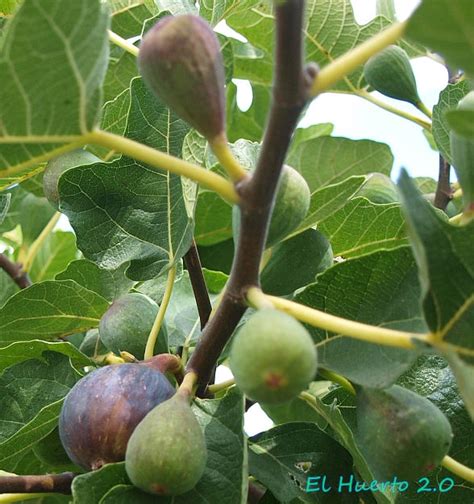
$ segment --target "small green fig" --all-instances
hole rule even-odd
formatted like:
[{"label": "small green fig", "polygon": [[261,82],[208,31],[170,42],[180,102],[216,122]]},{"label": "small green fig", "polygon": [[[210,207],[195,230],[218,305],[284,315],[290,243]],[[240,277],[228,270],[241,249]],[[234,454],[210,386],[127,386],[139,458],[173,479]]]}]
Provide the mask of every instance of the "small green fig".
[{"label": "small green fig", "polygon": [[168,16],[161,19],[145,35],[140,46],[138,61],[140,73],[151,90],[175,112],[210,141],[222,135],[225,130],[225,77],[223,61],[218,40],[214,32],[208,23],[197,15],[186,14],[177,16]]},{"label": "small green fig", "polygon": [[[278,185],[277,192],[268,231],[266,246],[268,248],[283,240],[285,238],[301,224],[309,209],[311,198],[311,193],[307,183],[303,176],[293,168],[287,165],[284,165]],[[233,212],[233,225],[234,241],[237,243],[240,224],[240,211],[238,207],[234,205]]]},{"label": "small green fig", "polygon": [[[139,359],[143,359],[148,337],[158,312],[158,305],[149,297],[141,293],[128,293],[114,301],[102,317],[99,324],[99,331],[101,342],[111,351],[119,355],[121,351],[127,351]],[[168,349],[166,328],[163,324],[158,337],[156,348],[156,353],[166,353]]]},{"label": "small green fig", "polygon": [[307,330],[296,320],[289,315],[270,308],[260,310],[251,316],[234,337],[230,353],[230,366],[237,385],[250,398],[261,403],[279,403],[291,400],[307,387],[314,378],[317,368],[317,352],[313,341]]},{"label": "small green fig", "polygon": [[179,392],[170,399],[162,403],[147,414],[134,431],[128,443],[125,461],[125,465],[128,476],[134,485],[148,493],[173,496],[182,494],[194,488],[202,476],[206,465],[207,457],[207,450],[203,432],[193,413],[187,396]]},{"label": "small green fig", "polygon": [[98,157],[87,151],[82,149],[78,149],[61,155],[50,160],[47,164],[44,172],[43,181],[43,190],[46,197],[51,204],[58,210],[59,202],[58,182],[61,175],[69,169],[84,165],[96,163],[101,161]]},{"label": "small green fig", "polygon": [[101,340],[98,329],[93,329],[87,331],[79,347],[79,350],[86,355],[91,357],[95,357],[98,355],[107,353],[109,350],[104,344]]},{"label": "small green fig", "polygon": [[367,198],[370,201],[377,204],[382,204],[398,202],[399,200],[397,189],[393,181],[387,176],[381,173],[370,173],[366,181],[355,195]]},{"label": "small green fig", "polygon": [[357,395],[357,439],[359,447],[367,461],[374,468],[379,478],[390,479],[394,477],[403,480],[411,480],[422,476],[426,476],[436,468],[447,454],[451,445],[453,435],[449,421],[437,407],[427,399],[398,385],[385,389],[361,389]]},{"label": "small green fig", "polygon": [[386,96],[411,103],[417,107],[421,101],[418,94],[416,81],[408,55],[403,49],[395,45],[391,45],[379,53],[370,58],[364,66],[364,76],[368,84],[378,91]]},{"label": "small green fig", "polygon": [[[472,137],[464,136],[451,130],[450,134],[451,152],[454,168],[463,192],[463,201],[465,212],[474,213],[474,140]],[[458,110],[467,111],[474,111],[474,91],[470,91],[458,104]]]}]

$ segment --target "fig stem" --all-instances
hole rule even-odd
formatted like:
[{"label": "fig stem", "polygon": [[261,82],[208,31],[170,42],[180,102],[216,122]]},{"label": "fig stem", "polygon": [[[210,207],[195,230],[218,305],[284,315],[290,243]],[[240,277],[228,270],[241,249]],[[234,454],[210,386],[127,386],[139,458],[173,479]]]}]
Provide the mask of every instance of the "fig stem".
[{"label": "fig stem", "polygon": [[431,120],[432,118],[432,113],[430,109],[421,101],[416,104],[417,109],[421,111],[424,114]]},{"label": "fig stem", "polygon": [[18,286],[21,289],[27,288],[31,285],[31,281],[27,273],[23,269],[22,265],[11,261],[4,254],[0,254],[0,268],[4,270],[12,279]]},{"label": "fig stem", "polygon": [[31,268],[35,258],[39,250],[49,235],[53,230],[61,216],[61,212],[55,212],[55,213],[36,239],[32,244],[28,251],[23,264],[23,269],[25,272],[29,272]]},{"label": "fig stem", "polygon": [[387,111],[411,121],[425,129],[431,132],[431,123],[414,115],[397,108],[375,97],[367,91],[363,90],[356,90],[355,93],[358,96],[370,102]]},{"label": "fig stem", "polygon": [[86,140],[85,143],[92,143],[97,144],[143,162],[153,168],[164,170],[179,175],[186,177],[199,183],[205,187],[214,191],[232,204],[238,203],[239,197],[232,183],[221,176],[198,166],[165,153],[156,150],[148,146],[127,138],[101,130],[97,130],[84,136]]},{"label": "fig stem", "polygon": [[270,308],[274,308],[274,305],[260,289],[256,287],[251,287],[247,292],[247,300],[250,306],[259,309]]},{"label": "fig stem", "polygon": [[158,312],[148,338],[144,354],[144,359],[150,359],[154,354],[154,350],[158,335],[164,319],[166,311],[168,307],[173,289],[174,283],[176,276],[176,267],[174,264],[169,270],[166,283],[165,290]]},{"label": "fig stem", "polygon": [[224,133],[212,139],[209,143],[212,150],[219,162],[225,169],[232,181],[237,182],[247,177],[247,172],[240,164],[229,147],[226,135]]},{"label": "fig stem", "polygon": [[108,30],[109,40],[111,42],[124,50],[137,58],[139,49],[135,46],[111,30]]},{"label": "fig stem", "polygon": [[207,389],[210,394],[215,394],[219,392],[224,391],[231,387],[235,385],[235,380],[236,379],[232,378],[227,380],[220,383],[209,385]]},{"label": "fig stem", "polygon": [[51,493],[9,493],[0,495],[0,504],[7,504],[29,500],[43,498],[49,496],[53,496],[57,494]]},{"label": "fig stem", "polygon": [[328,370],[322,369],[318,369],[318,373],[321,377],[325,378],[334,383],[337,383],[352,395],[357,394],[353,386],[350,381],[343,376]]},{"label": "fig stem", "polygon": [[191,399],[195,395],[195,391],[197,386],[197,382],[198,376],[194,371],[186,373],[182,382],[178,389],[178,393]]},{"label": "fig stem", "polygon": [[320,70],[312,86],[311,92],[311,96],[314,97],[329,89],[339,81],[365,63],[371,57],[389,46],[397,42],[403,35],[406,28],[407,22],[395,23],[336,59]]},{"label": "fig stem", "polygon": [[474,483],[474,470],[466,466],[449,456],[445,456],[440,464],[447,470],[465,480],[471,483]]},{"label": "fig stem", "polygon": [[[331,315],[322,311],[305,306],[298,303],[274,296],[256,292],[260,289],[253,287],[247,291],[247,299],[251,305],[258,308],[263,306],[263,297],[271,303],[273,307],[289,314],[301,321],[318,328],[371,343],[400,348],[415,349],[419,347],[419,343],[429,344],[428,334],[416,333],[410,333],[362,323]],[[252,303],[257,298],[257,305]]]}]

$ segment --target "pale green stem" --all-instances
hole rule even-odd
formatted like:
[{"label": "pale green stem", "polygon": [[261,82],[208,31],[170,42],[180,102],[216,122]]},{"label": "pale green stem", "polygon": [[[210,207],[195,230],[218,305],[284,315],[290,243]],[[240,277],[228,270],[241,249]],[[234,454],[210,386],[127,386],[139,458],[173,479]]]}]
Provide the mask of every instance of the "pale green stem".
[{"label": "pale green stem", "polygon": [[247,291],[247,300],[249,305],[257,309],[271,308],[275,308],[274,304],[259,288],[253,287]]},{"label": "pale green stem", "polygon": [[159,309],[152,328],[148,337],[144,355],[144,359],[150,359],[154,354],[154,350],[158,335],[161,327],[170,301],[176,275],[176,266],[172,266],[169,270],[164,293]]},{"label": "pale green stem", "polygon": [[425,343],[429,343],[427,334],[413,333],[405,332],[361,323],[342,318],[281,298],[260,293],[258,288],[252,288],[248,290],[247,298],[251,305],[258,308],[264,306],[264,298],[271,303],[273,307],[289,314],[299,320],[315,327],[370,343],[400,348],[413,349],[417,348],[416,342]]},{"label": "pale green stem", "polygon": [[431,131],[431,123],[424,120],[416,116],[395,107],[375,97],[366,91],[362,90],[356,90],[355,93],[358,96],[376,105],[381,108],[390,112],[394,114],[409,120],[429,131]]},{"label": "pale green stem", "polygon": [[127,52],[136,57],[138,56],[139,49],[135,46],[111,30],[108,30],[109,38],[110,41]]},{"label": "pale green stem", "polygon": [[247,176],[247,172],[240,164],[234,155],[228,144],[227,138],[225,134],[223,134],[215,138],[211,141],[209,141],[209,145],[220,163],[234,182],[238,182]]},{"label": "pale green stem", "polygon": [[14,493],[10,494],[4,494],[0,495],[0,504],[6,504],[20,502],[26,500],[38,499],[44,497],[57,495],[58,494],[50,493]]},{"label": "pale green stem", "polygon": [[183,366],[184,367],[185,367],[188,359],[189,349],[191,345],[192,336],[193,336],[195,330],[196,330],[200,323],[200,319],[198,318],[195,322],[186,339],[183,345],[181,359]]},{"label": "pale green stem", "polygon": [[190,398],[194,396],[197,385],[197,381],[198,377],[196,373],[190,372],[185,375],[183,380],[178,390],[178,394],[184,395]]},{"label": "pale green stem", "polygon": [[460,225],[462,221],[463,217],[463,213],[459,213],[450,218],[449,217],[449,222],[453,225]]},{"label": "pale green stem", "polygon": [[235,379],[233,378],[223,382],[215,384],[209,385],[208,388],[209,393],[214,394],[218,393],[219,392],[224,391],[231,387],[235,385]]},{"label": "pale green stem", "polygon": [[29,249],[23,262],[23,271],[29,272],[37,254],[39,250],[49,235],[53,230],[61,216],[61,212],[56,212],[52,217],[48,223],[41,232]]},{"label": "pale green stem", "polygon": [[431,120],[432,118],[432,113],[430,109],[421,101],[416,104],[416,107]]},{"label": "pale green stem", "polygon": [[313,84],[311,91],[311,96],[315,97],[321,93],[328,90],[340,80],[354,71],[363,64],[371,57],[397,41],[403,36],[406,26],[406,22],[402,23],[395,23],[348,52],[336,59],[320,70]]},{"label": "pale green stem", "polygon": [[88,143],[92,143],[97,144],[143,162],[151,167],[168,171],[185,177],[195,181],[212,190],[220,195],[232,204],[238,203],[239,197],[232,183],[221,176],[198,166],[165,153],[159,151],[140,143],[124,137],[103,131],[98,130],[87,135]]},{"label": "pale green stem", "polygon": [[445,456],[441,463],[443,467],[452,473],[469,482],[474,484],[474,470],[462,464],[449,456]]},{"label": "pale green stem", "polygon": [[318,374],[324,378],[330,381],[338,384],[350,393],[350,394],[355,395],[356,393],[354,388],[352,384],[345,377],[331,371],[323,369],[318,369]]}]

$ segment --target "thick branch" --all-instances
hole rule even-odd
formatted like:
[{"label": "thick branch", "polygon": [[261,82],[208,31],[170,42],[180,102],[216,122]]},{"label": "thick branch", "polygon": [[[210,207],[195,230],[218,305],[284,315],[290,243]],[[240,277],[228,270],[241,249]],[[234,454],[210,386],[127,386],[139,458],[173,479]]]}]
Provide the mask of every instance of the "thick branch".
[{"label": "thick branch", "polygon": [[449,202],[452,198],[452,193],[450,185],[450,165],[440,154],[439,159],[439,171],[437,187],[435,195],[434,204],[435,207],[440,209],[445,210]]},{"label": "thick branch", "polygon": [[203,273],[199,255],[195,241],[193,240],[192,245],[184,257],[185,264],[189,274],[199,314],[201,326],[202,330],[207,322],[211,313],[212,307]]},{"label": "thick branch", "polygon": [[278,180],[291,138],[302,110],[306,104],[315,74],[314,67],[303,69],[303,51],[302,28],[304,8],[304,0],[289,0],[284,3],[280,3],[275,7],[276,21],[276,62],[272,106],[256,170],[251,178],[246,178],[235,186],[241,198],[239,207],[241,213],[239,239],[230,277],[227,287],[217,311],[204,330],[200,341],[188,364],[188,370],[194,370],[198,375],[201,395],[211,375],[214,365],[246,309],[245,292],[251,285],[259,285],[259,266],[265,243],[267,230]]},{"label": "thick branch", "polygon": [[76,474],[69,472],[64,472],[66,473],[43,475],[13,476],[4,476],[0,477],[0,494],[9,493],[55,493],[70,494],[72,482]]},{"label": "thick branch", "polygon": [[22,264],[17,264],[9,260],[4,254],[0,254],[0,266],[13,280],[21,289],[27,288],[31,285],[31,281],[27,273],[23,271]]}]

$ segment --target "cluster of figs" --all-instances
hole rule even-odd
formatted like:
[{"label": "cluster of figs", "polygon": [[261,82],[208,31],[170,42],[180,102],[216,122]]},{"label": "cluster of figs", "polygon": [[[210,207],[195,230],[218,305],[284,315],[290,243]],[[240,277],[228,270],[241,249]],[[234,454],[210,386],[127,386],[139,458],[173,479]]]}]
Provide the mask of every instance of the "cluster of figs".
[{"label": "cluster of figs", "polygon": [[[167,336],[164,328],[158,339],[155,358],[105,366],[89,373],[74,386],[64,401],[59,424],[59,438],[70,460],[86,470],[96,470],[108,463],[124,461],[128,476],[134,485],[151,494],[176,496],[192,490],[205,472],[207,456],[204,432],[192,408],[192,394],[178,387],[173,375],[180,367],[179,358],[167,353]],[[211,146],[226,141],[225,124],[225,93],[224,68],[219,43],[211,27],[200,16],[182,15],[162,18],[144,37],[139,50],[139,71],[150,89],[175,112],[206,137]],[[358,439],[366,459],[389,475],[411,478],[426,474],[438,465],[449,450],[452,434],[449,422],[431,402],[401,387],[394,386],[384,390],[359,389],[357,393]],[[251,315],[233,338],[229,361],[237,385],[249,398],[264,404],[284,403],[293,400],[315,379],[317,372],[317,354],[313,339],[305,327],[289,315],[271,308],[264,308]],[[147,338],[158,309],[157,305],[143,294],[131,293],[116,300],[102,318],[99,328],[100,344],[115,353],[126,351],[142,360]],[[277,243],[300,224],[309,208],[310,194],[304,178],[290,167],[285,166],[280,182],[269,232],[267,246]],[[77,151],[51,161],[45,173],[45,193],[53,204],[59,205],[58,180],[65,169],[98,161],[87,151]],[[96,351],[99,340],[94,332]],[[238,230],[238,212],[234,217]]]}]

